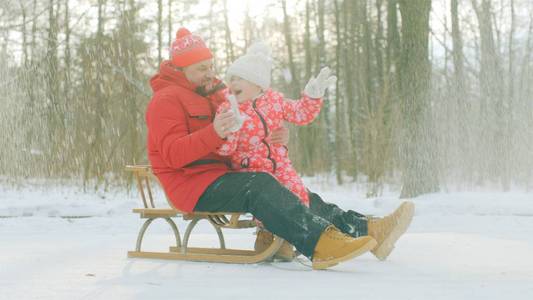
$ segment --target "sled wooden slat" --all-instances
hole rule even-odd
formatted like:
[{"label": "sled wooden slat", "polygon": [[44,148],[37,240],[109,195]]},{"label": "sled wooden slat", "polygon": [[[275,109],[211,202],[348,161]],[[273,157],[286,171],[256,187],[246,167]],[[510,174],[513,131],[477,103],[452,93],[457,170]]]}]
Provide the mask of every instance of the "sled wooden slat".
[{"label": "sled wooden slat", "polygon": [[159,259],[180,260],[194,261],[228,263],[252,264],[264,261],[272,257],[282,245],[283,240],[277,237],[274,242],[264,251],[259,253],[252,250],[226,249],[202,248],[188,248],[186,254],[182,253],[180,248],[173,248],[173,251],[165,252],[132,251],[128,252],[128,257],[145,258]]},{"label": "sled wooden slat", "polygon": [[174,217],[181,213],[180,211],[173,209],[161,209],[152,208],[148,209],[133,209],[132,212],[140,214],[141,218],[156,217]]},{"label": "sled wooden slat", "polygon": [[[186,213],[174,208],[168,200],[169,208],[156,208],[151,182],[160,183],[153,174],[150,165],[127,165],[126,170],[133,173],[144,208],[135,208],[131,212],[139,214],[140,218],[145,220],[139,232],[135,251],[128,251],[128,257],[135,258],[145,258],[212,262],[231,263],[240,263],[245,264],[261,262],[271,258],[279,249],[284,241],[280,238],[274,235],[274,242],[262,252],[257,252],[253,250],[231,249],[226,248],[222,228],[233,229],[252,228],[256,226],[256,222],[240,213],[218,212],[196,212]],[[154,252],[141,250],[144,234],[153,221],[161,218],[166,221],[172,229],[175,237],[176,245],[169,246],[169,252]],[[219,248],[210,248],[188,247],[188,243],[194,228],[198,222],[203,220],[209,222],[214,228],[218,236]],[[174,221],[175,217],[182,217],[188,224],[182,241],[178,227]]]},{"label": "sled wooden slat", "polygon": [[[202,248],[188,247],[186,250],[187,253],[204,254],[216,254],[229,255],[234,254],[246,256],[252,256],[257,254],[257,252],[253,250],[230,249],[208,248]],[[170,252],[182,252],[182,248],[178,247],[170,247]]]}]

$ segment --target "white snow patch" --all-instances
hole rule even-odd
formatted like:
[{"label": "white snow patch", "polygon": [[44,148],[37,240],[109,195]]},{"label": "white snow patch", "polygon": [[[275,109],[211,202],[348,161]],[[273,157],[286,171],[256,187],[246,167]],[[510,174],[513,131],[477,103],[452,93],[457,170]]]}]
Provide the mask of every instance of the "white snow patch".
[{"label": "white snow patch", "polygon": [[[0,275],[1,299],[196,299],[223,299],[251,297],[255,299],[458,299],[533,299],[533,194],[514,192],[438,193],[415,198],[416,214],[409,232],[397,242],[396,248],[387,261],[382,262],[367,254],[326,271],[314,271],[298,262],[242,265],[135,259],[127,259],[126,252],[134,249],[136,236],[142,222],[130,209],[142,205],[136,194],[121,189],[110,192],[84,193],[71,186],[51,185],[11,187],[0,183],[0,215],[9,218],[0,218]],[[393,210],[401,201],[392,190],[379,198],[364,199],[365,192],[355,184],[339,187],[331,184],[323,185],[311,179],[304,179],[310,189],[320,194],[326,201],[334,202],[347,209],[355,209],[366,214],[384,215]],[[174,241],[166,222],[156,221],[145,236],[146,250],[165,251]],[[253,230],[227,230],[227,246],[233,248],[253,248]],[[195,231],[191,240],[192,245],[217,247],[216,233],[203,221]],[[183,235],[186,223],[178,218],[177,223]],[[89,218],[58,218],[77,215]]]}]

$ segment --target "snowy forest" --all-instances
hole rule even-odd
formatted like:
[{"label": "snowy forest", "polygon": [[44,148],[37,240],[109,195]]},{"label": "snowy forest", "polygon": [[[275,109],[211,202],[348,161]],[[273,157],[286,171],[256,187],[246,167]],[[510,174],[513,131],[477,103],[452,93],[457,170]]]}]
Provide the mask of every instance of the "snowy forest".
[{"label": "snowy forest", "polygon": [[148,81],[156,72],[161,61],[168,58],[168,48],[178,28],[185,26],[204,38],[214,54],[217,74],[222,79],[227,66],[244,52],[253,41],[261,39],[271,46],[274,58],[273,87],[291,98],[297,98],[309,78],[316,75],[323,66],[329,66],[338,78],[336,87],[329,89],[320,118],[306,127],[290,127],[290,155],[298,171],[305,176],[325,175],[334,177],[338,184],[356,181],[368,185],[367,197],[379,195],[385,185],[399,186],[403,198],[451,188],[467,189],[489,187],[505,191],[515,187],[527,190],[533,189],[533,2],[528,0],[285,0],[259,1],[213,0],[184,1],[170,0],[4,0],[0,2],[0,125],[1,131],[0,174],[15,183],[29,178],[78,179],[88,188],[128,183],[130,179],[124,170],[124,165],[147,163],[144,113],[151,96]]},{"label": "snowy forest", "polygon": [[[533,290],[533,0],[0,0],[0,299],[106,300],[113,299],[289,299],[532,300]],[[257,141],[274,173],[277,165],[271,154],[283,152],[278,169],[287,170],[280,176],[229,171],[214,154],[230,141],[231,122],[214,124],[226,113],[228,120],[238,122],[232,112],[221,112],[211,120],[208,115],[226,104],[222,92],[207,99],[194,88],[201,85],[187,76],[189,64],[162,63],[193,44],[195,54],[202,53],[201,69],[190,71],[212,86],[211,61],[217,78],[225,81],[241,104],[232,111],[252,111],[258,116],[239,131],[239,146]],[[280,107],[277,128],[263,119],[256,105],[257,98],[272,109],[283,100],[278,91],[288,99],[305,99],[319,116],[307,126],[289,125],[289,156],[298,174],[292,171],[284,144],[270,139],[286,116]],[[230,71],[257,40],[272,48],[271,84],[266,87]],[[253,56],[249,73],[270,74],[270,56]],[[325,77],[305,86],[327,66],[338,79]],[[312,109],[293,104],[293,114],[312,115]],[[163,94],[167,81],[179,92]],[[156,85],[149,80],[160,71]],[[256,128],[257,136],[242,134]],[[327,86],[323,103],[319,99]]]}]

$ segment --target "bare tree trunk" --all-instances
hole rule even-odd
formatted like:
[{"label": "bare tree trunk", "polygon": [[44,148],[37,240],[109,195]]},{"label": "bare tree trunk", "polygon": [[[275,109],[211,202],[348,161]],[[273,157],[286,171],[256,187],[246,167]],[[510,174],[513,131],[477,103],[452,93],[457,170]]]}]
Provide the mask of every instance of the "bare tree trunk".
[{"label": "bare tree trunk", "polygon": [[[297,151],[293,152],[293,156],[297,156],[298,165],[300,172],[307,175],[312,175],[314,171],[313,156],[315,152],[316,148],[312,147],[307,147],[306,143],[318,135],[319,128],[316,121],[308,126],[300,127],[296,127],[295,130],[291,130],[291,140],[293,144],[295,144]],[[306,78],[310,78],[313,70],[314,62],[313,56],[314,52],[311,43],[310,23],[311,15],[310,0],[306,0],[305,24],[304,41],[305,66],[305,74]],[[296,95],[295,93],[299,92],[292,88],[289,82],[289,89],[290,93]],[[287,40],[287,33],[284,34]],[[291,77],[295,77],[294,76],[291,72]]]},{"label": "bare tree trunk", "polygon": [[26,25],[26,7],[21,3],[19,3],[20,9],[21,9],[22,21],[21,31],[22,35],[22,40],[23,62],[24,66],[27,66],[28,62],[28,51]]},{"label": "bare tree trunk", "polygon": [[509,36],[508,53],[509,51],[508,74],[508,93],[507,98],[509,102],[508,108],[512,108],[513,103],[514,91],[514,54],[513,43],[515,27],[515,15],[514,0],[510,0],[511,20]]},{"label": "bare tree trunk", "polygon": [[[374,41],[369,43],[369,48],[374,48],[370,52],[374,54],[375,58],[374,72],[368,75],[372,75],[371,80],[370,96],[373,102],[372,109],[369,113],[369,118],[363,127],[367,138],[364,144],[369,144],[365,147],[367,151],[366,155],[369,167],[367,171],[369,185],[367,191],[367,196],[372,197],[378,196],[382,189],[383,178],[385,174],[387,166],[391,160],[391,144],[392,146],[391,133],[392,123],[391,116],[393,115],[390,110],[390,82],[387,68],[384,55],[385,50],[383,45],[384,37],[382,10],[383,4],[383,0],[377,0],[375,4],[377,15],[376,31],[374,37]],[[371,41],[372,34],[369,29],[368,37]],[[370,17],[369,21],[372,25],[372,20]]]},{"label": "bare tree trunk", "polygon": [[383,87],[384,83],[384,70],[382,48],[383,33],[382,14],[382,8],[383,0],[376,0],[377,20],[377,28],[375,37],[374,42],[374,52],[376,59],[376,72],[377,82],[379,87]]},{"label": "bare tree trunk", "polygon": [[298,95],[301,89],[300,87],[299,74],[296,68],[296,65],[294,60],[293,49],[292,35],[291,33],[289,17],[287,13],[286,4],[286,0],[281,1],[283,12],[284,18],[283,25],[285,38],[285,42],[287,46],[289,65],[290,70],[292,79],[291,85],[292,89],[291,97]]},{"label": "bare tree trunk", "polygon": [[[126,96],[124,99],[125,101],[125,106],[128,107],[128,118],[127,123],[129,128],[137,128],[138,126],[137,99],[139,99],[139,93],[132,89],[130,82],[124,81],[125,86],[124,88]],[[126,38],[127,52],[126,59],[124,63],[128,68],[129,75],[133,78],[137,78],[137,68],[135,56],[134,43],[136,28],[132,28],[127,34]],[[133,149],[133,151],[128,152],[127,160],[137,164],[139,160],[139,136],[137,132],[133,130],[128,131],[129,135],[127,143],[129,149]],[[137,8],[132,0],[127,16],[127,24],[134,27],[137,22]]]},{"label": "bare tree trunk", "polygon": [[[95,81],[100,84],[95,84],[95,107],[91,108],[95,111],[93,123],[93,136],[92,140],[89,140],[89,150],[85,157],[84,166],[84,184],[87,184],[90,178],[96,177],[99,182],[102,178],[103,172],[103,152],[102,148],[103,144],[103,117],[105,109],[104,105],[104,92],[101,90],[103,62],[99,56],[95,61]],[[104,10],[105,0],[98,0],[97,26],[95,51],[99,53],[103,51],[102,47],[104,23]]]},{"label": "bare tree trunk", "polygon": [[36,13],[37,15],[36,7],[37,9],[37,0],[34,0],[33,2],[32,9],[33,21],[32,19],[31,39],[31,47],[30,45],[31,50],[32,60],[35,59],[36,38],[37,18]]},{"label": "bare tree trunk", "polygon": [[400,88],[401,86],[403,124],[402,151],[404,162],[402,176],[403,186],[400,198],[415,197],[419,195],[438,190],[438,183],[431,146],[431,137],[430,102],[430,88],[431,66],[428,58],[429,30],[429,16],[431,5],[431,0],[399,0],[402,24],[402,46]]},{"label": "bare tree trunk", "polygon": [[[401,128],[398,126],[394,126],[391,124],[401,124],[401,118],[400,105],[401,101],[399,84],[400,72],[400,65],[401,41],[398,23],[398,0],[387,0],[387,33],[386,31],[387,46],[385,49],[385,63],[387,88],[386,92],[387,98],[387,102],[391,126],[390,133],[391,139],[390,144],[398,146],[401,142]],[[392,147],[391,152],[392,159],[391,160],[392,164],[391,169],[395,170],[399,168],[400,160],[400,156],[398,151],[398,147]]]},{"label": "bare tree trunk", "polygon": [[310,25],[310,21],[311,17],[310,12],[310,5],[309,0],[306,1],[306,6],[305,11],[306,9],[305,30],[304,40],[305,56],[305,78],[310,78],[312,74],[312,67],[313,63],[311,46]]},{"label": "bare tree trunk", "polygon": [[227,0],[224,0],[223,3],[224,14],[223,12],[224,18],[225,33],[226,39],[226,60],[228,67],[235,59],[235,57],[233,49],[233,43],[231,35],[231,29],[229,25],[228,13],[227,6]]},{"label": "bare tree trunk", "polygon": [[[23,16],[23,21],[21,29],[23,37],[23,65],[24,67],[23,72],[25,75],[21,82],[23,85],[23,89],[26,94],[28,100],[25,106],[25,113],[32,119],[37,119],[37,115],[35,99],[35,92],[34,85],[36,80],[39,76],[36,74],[33,61],[34,61],[35,46],[36,16],[36,0],[33,0],[32,13],[31,39],[28,44],[28,33],[26,29],[26,25],[27,19],[26,14],[28,9],[20,4]],[[24,144],[26,148],[33,149],[35,144],[39,143],[34,136],[34,129],[36,125],[32,122],[27,122],[24,134]],[[29,52],[31,52],[31,58],[29,53]]]},{"label": "bare tree trunk", "polygon": [[[359,52],[359,59],[357,67],[358,81],[358,92],[361,105],[358,109],[360,113],[358,116],[358,122],[361,142],[359,146],[361,155],[361,168],[363,173],[368,176],[369,184],[373,186],[376,180],[375,160],[373,158],[376,150],[375,139],[375,133],[377,129],[375,125],[375,120],[374,93],[373,82],[374,71],[372,67],[372,58],[373,54],[369,15],[368,0],[358,2],[359,10],[358,25],[360,32],[360,41],[361,49]],[[373,190],[372,186],[368,190]]]},{"label": "bare tree trunk", "polygon": [[[300,171],[308,175],[314,174],[317,168],[316,166],[322,163],[321,159],[317,159],[317,154],[321,154],[318,147],[309,147],[308,144],[310,139],[320,139],[321,135],[320,136],[321,129],[319,125],[321,120],[317,120],[308,126],[302,127],[295,130],[297,137],[291,140],[295,141],[301,163]],[[283,15],[283,31],[288,54],[288,63],[291,77],[288,83],[289,94],[291,98],[295,98],[299,95],[301,90],[300,75],[294,56],[293,41],[293,36],[291,30],[291,25],[290,18],[287,12],[286,0],[281,0]],[[306,50],[307,59],[310,59],[311,49]],[[305,35],[310,37],[310,33],[308,30]]]},{"label": "bare tree trunk", "polygon": [[387,38],[386,59],[386,68],[389,73],[391,85],[391,89],[395,91],[399,82],[399,78],[400,74],[399,69],[399,60],[401,49],[401,43],[399,31],[398,26],[398,19],[397,15],[398,5],[398,0],[387,0]]},{"label": "bare tree trunk", "polygon": [[472,142],[474,138],[472,135],[471,128],[468,121],[471,117],[472,113],[472,109],[467,100],[467,79],[465,74],[463,44],[458,13],[458,0],[451,0],[450,8],[452,27],[452,41],[453,45],[452,58],[454,69],[452,84],[452,95],[455,101],[449,104],[455,108],[452,114],[453,135],[457,136],[457,144],[450,146],[458,148],[454,156],[456,160],[456,165],[461,173],[459,180],[469,184],[473,184],[474,171],[472,167],[472,162],[475,161],[475,150],[472,146]]},{"label": "bare tree trunk", "polygon": [[157,63],[159,64],[162,60],[162,45],[163,25],[163,17],[162,19],[163,13],[163,5],[162,0],[157,0],[158,9],[157,20],[157,31],[158,49],[157,47],[158,53],[158,58]]},{"label": "bare tree trunk", "polygon": [[374,110],[372,101],[373,97],[372,77],[371,56],[372,51],[370,27],[368,16],[368,9],[367,5],[366,1],[360,1],[361,23],[363,32],[362,51],[363,66],[360,70],[360,84],[362,95],[362,99],[366,100],[366,111],[368,115],[372,114]]},{"label": "bare tree trunk", "polygon": [[[327,62],[327,52],[325,48],[326,44],[325,37],[325,20],[324,22],[325,10],[324,1],[319,0],[317,1],[318,11],[318,21],[317,32],[319,43],[317,52],[318,56],[316,68],[316,75],[321,69],[321,68],[326,66]],[[324,104],[323,109],[317,121],[319,125],[324,123],[325,127],[325,130],[321,130],[325,133],[328,144],[336,146],[336,142],[330,118],[330,102],[327,93],[324,97]],[[336,156],[336,151],[332,151],[329,155],[325,155],[322,159],[317,156],[321,153],[319,152],[314,156],[314,160],[318,158],[326,164],[328,171],[332,167],[336,170],[341,167],[337,165],[338,159]],[[337,178],[339,183],[343,181],[339,178]]]},{"label": "bare tree trunk", "polygon": [[[218,29],[217,31],[217,21],[216,17],[217,13],[215,10],[217,0],[211,0],[210,4],[209,15],[208,17],[210,26],[209,27],[210,41],[209,46],[211,50],[213,53],[217,53],[218,49],[217,36]],[[213,59],[215,67],[219,66],[218,56],[214,55]]]},{"label": "bare tree trunk", "polygon": [[168,45],[170,46],[173,40],[173,33],[172,22],[173,24],[172,15],[172,0],[167,0],[168,2],[167,20],[168,36]]},{"label": "bare tree trunk", "polygon": [[[452,52],[454,67],[454,85],[458,95],[464,96],[465,86],[464,88],[465,80],[464,69],[463,48],[463,44],[459,25],[458,10],[458,0],[451,0],[451,11],[452,31],[453,53]],[[465,99],[459,96],[458,101]]]},{"label": "bare tree trunk", "polygon": [[348,119],[347,123],[350,146],[350,153],[349,160],[352,162],[349,167],[348,171],[353,178],[357,177],[359,165],[358,166],[359,154],[356,143],[357,133],[357,114],[358,100],[356,97],[355,88],[357,75],[354,66],[358,56],[359,50],[356,41],[356,30],[355,30],[358,8],[357,3],[352,1],[343,1],[344,40],[347,46],[343,48],[343,55],[345,58],[343,72],[345,79],[345,90],[347,102],[347,109]]},{"label": "bare tree trunk", "polygon": [[45,77],[46,79],[46,89],[47,107],[46,112],[48,135],[48,162],[55,162],[48,165],[48,176],[52,175],[55,170],[54,166],[59,152],[58,145],[59,140],[58,140],[61,124],[61,109],[59,101],[58,71],[57,50],[57,13],[54,13],[55,6],[54,4],[54,0],[49,0],[48,30],[46,56],[46,62],[47,64]]},{"label": "bare tree trunk", "polygon": [[533,191],[533,131],[530,129],[533,128],[533,102],[530,100],[533,93],[533,89],[530,83],[533,81],[533,72],[531,72],[533,57],[533,14],[530,14],[529,27],[525,44],[524,54],[518,66],[520,75],[517,89],[518,93],[515,104],[516,108],[517,118],[520,122],[519,130],[516,134],[516,138],[525,143],[521,144],[520,152],[517,156],[522,158],[518,170],[524,175],[523,182],[527,192]]},{"label": "bare tree trunk", "polygon": [[[480,73],[479,77],[480,81],[480,89],[481,103],[479,125],[482,127],[480,135],[482,139],[480,144],[482,152],[480,164],[481,174],[487,176],[491,179],[496,180],[501,180],[501,171],[504,167],[504,161],[501,159],[505,157],[505,146],[501,138],[503,134],[504,125],[503,114],[503,90],[502,81],[499,77],[502,72],[495,42],[494,35],[494,28],[491,16],[491,4],[490,0],[482,0],[482,4],[478,4],[476,0],[471,0],[477,16],[481,43],[481,49]],[[480,182],[484,181],[484,177],[480,177]]]},{"label": "bare tree trunk", "polygon": [[[343,139],[344,133],[342,125],[343,123],[343,110],[340,89],[340,80],[337,80],[335,90],[335,160],[335,170],[337,182],[341,185],[343,183],[342,170],[342,160],[341,158],[342,154],[341,150],[345,148],[345,143],[343,143],[344,137]],[[335,14],[336,43],[335,54],[336,59],[335,68],[335,74],[340,75],[341,69],[340,67],[341,63],[341,50],[343,43],[341,29],[341,21],[340,10],[338,0],[334,0]]]},{"label": "bare tree trunk", "polygon": [[510,0],[511,20],[510,26],[508,50],[509,54],[508,71],[508,85],[507,89],[508,93],[506,98],[508,103],[504,108],[506,129],[505,127],[505,133],[502,138],[504,139],[503,143],[507,146],[506,156],[503,158],[506,162],[503,170],[502,181],[503,187],[506,191],[510,189],[511,179],[510,169],[513,167],[514,157],[511,153],[515,153],[514,132],[513,128],[515,127],[514,122],[514,81],[514,54],[513,43],[515,27],[515,13],[514,0]]},{"label": "bare tree trunk", "polygon": [[63,96],[67,99],[65,102],[67,106],[69,102],[70,84],[71,62],[70,41],[70,37],[71,33],[70,31],[69,0],[64,0],[65,6],[64,24],[65,32],[65,43],[64,54],[65,72]]},{"label": "bare tree trunk", "polygon": [[[63,59],[64,63],[63,80],[63,99],[65,115],[65,123],[71,125],[72,118],[70,117],[71,97],[71,62],[70,39],[71,34],[70,30],[70,19],[69,0],[64,0],[64,21],[63,23],[65,39],[64,42],[64,55]],[[64,135],[64,147],[68,153],[64,158],[69,164],[66,163],[64,164],[70,166],[70,161],[76,161],[76,159],[71,160],[72,154],[73,144],[73,140],[70,136],[71,132],[66,132]],[[63,173],[66,174],[70,171],[65,166],[63,169]],[[66,126],[65,130],[70,129],[72,126]],[[67,135],[70,138],[66,138]]]},{"label": "bare tree trunk", "polygon": [[244,39],[245,43],[244,48],[246,49],[251,45],[253,41],[256,37],[254,36],[254,32],[256,32],[252,18],[250,16],[250,11],[249,2],[247,2],[245,10],[245,17],[243,27]]}]

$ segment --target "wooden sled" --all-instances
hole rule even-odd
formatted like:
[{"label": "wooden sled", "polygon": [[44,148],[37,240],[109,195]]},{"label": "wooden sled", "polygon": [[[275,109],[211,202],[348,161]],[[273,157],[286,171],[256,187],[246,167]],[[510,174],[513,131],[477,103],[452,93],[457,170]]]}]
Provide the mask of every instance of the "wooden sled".
[{"label": "wooden sled", "polygon": [[[141,219],[146,219],[138,234],[135,251],[128,251],[128,257],[137,258],[147,258],[213,262],[251,264],[269,260],[279,250],[284,240],[274,235],[274,241],[268,248],[261,252],[252,250],[232,249],[227,249],[222,230],[227,228],[232,229],[252,228],[257,225],[253,220],[240,218],[244,215],[240,213],[210,212],[206,213],[202,212],[186,213],[172,207],[171,203],[166,199],[171,208],[155,208],[154,199],[150,181],[159,182],[153,174],[150,165],[133,165],[126,166],[126,170],[133,173],[144,207],[132,210],[139,215]],[[175,245],[170,246],[168,252],[150,252],[141,250],[144,234],[152,222],[157,219],[163,219],[170,225],[175,237]],[[202,220],[206,220],[213,226],[218,236],[219,248],[201,248],[188,246],[189,240],[195,226]],[[178,227],[172,218],[181,217],[189,222],[182,240]]]}]

